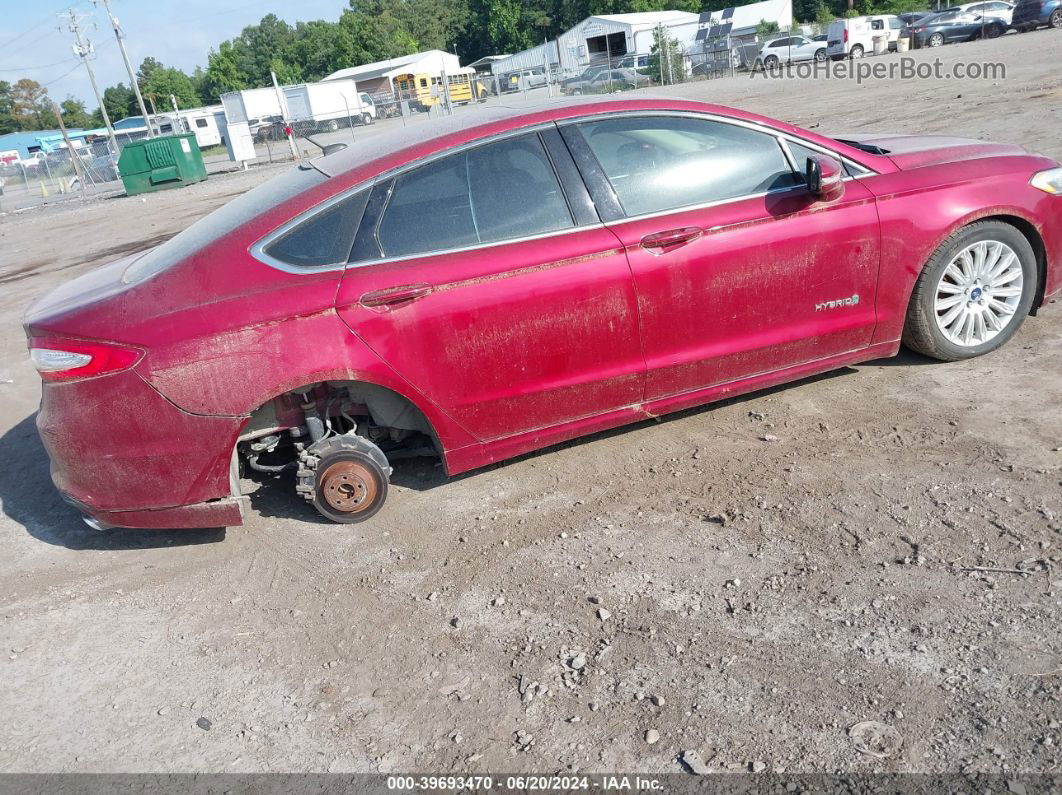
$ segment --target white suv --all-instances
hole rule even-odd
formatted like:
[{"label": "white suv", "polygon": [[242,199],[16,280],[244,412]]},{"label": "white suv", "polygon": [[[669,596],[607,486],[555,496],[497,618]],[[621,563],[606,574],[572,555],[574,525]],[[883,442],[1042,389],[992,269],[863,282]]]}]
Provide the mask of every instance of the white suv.
[{"label": "white suv", "polygon": [[818,61],[824,61],[827,56],[825,43],[820,41],[814,41],[803,36],[789,36],[766,42],[761,49],[757,57],[765,69],[774,69],[784,63],[813,60]]}]

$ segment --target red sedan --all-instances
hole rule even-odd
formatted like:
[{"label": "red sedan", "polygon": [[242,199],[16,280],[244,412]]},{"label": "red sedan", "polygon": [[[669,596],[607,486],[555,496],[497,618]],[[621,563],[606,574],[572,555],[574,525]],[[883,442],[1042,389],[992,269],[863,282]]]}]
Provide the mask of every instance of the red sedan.
[{"label": "red sedan", "polygon": [[30,309],[24,325],[44,387],[38,422],[58,489],[94,526],[165,528],[240,524],[244,512],[238,468],[294,473],[295,491],[331,520],[354,523],[376,514],[386,498],[391,461],[400,456],[437,454],[452,475],[568,439],[894,353],[902,343],[938,360],[958,360],[991,352],[1012,337],[1025,318],[1062,291],[1062,167],[1014,146],[939,137],[830,138],[752,114],[696,102],[662,99],[609,99],[533,110],[486,109],[389,133],[294,168],[206,217],[156,249],[110,264],[55,291]]}]

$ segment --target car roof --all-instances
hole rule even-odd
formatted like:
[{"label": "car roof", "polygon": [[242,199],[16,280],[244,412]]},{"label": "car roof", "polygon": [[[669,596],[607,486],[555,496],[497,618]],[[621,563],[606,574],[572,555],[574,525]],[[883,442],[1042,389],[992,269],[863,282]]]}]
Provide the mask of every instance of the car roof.
[{"label": "car roof", "polygon": [[671,97],[640,95],[637,99],[593,98],[580,97],[556,98],[548,102],[513,105],[491,105],[460,109],[453,115],[441,118],[411,118],[404,127],[356,140],[341,151],[311,160],[312,166],[329,177],[372,170],[383,171],[405,161],[424,156],[443,149],[522,127],[590,114],[605,114],[624,111],[690,111],[728,116],[739,120],[752,121],[788,131],[797,129],[771,119],[722,106]]}]

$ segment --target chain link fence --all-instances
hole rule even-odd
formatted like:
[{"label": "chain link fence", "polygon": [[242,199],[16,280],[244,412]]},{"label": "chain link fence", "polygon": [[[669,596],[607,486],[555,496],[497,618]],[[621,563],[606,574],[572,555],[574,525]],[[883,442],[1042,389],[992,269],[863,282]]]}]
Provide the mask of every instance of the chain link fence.
[{"label": "chain link fence", "polygon": [[66,146],[47,152],[36,152],[24,159],[16,159],[0,165],[0,213],[35,206],[69,195],[96,194],[107,192],[121,187],[116,161],[110,152],[106,141],[98,141],[92,144],[85,144],[75,147],[73,155]]}]

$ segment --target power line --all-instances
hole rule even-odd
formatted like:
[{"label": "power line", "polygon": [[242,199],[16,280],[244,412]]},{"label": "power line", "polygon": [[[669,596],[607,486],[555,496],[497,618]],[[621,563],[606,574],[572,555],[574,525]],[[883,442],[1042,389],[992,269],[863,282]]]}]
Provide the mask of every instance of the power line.
[{"label": "power line", "polygon": [[0,44],[0,49],[4,49],[19,39],[40,27],[48,23],[53,19],[54,13],[62,13],[72,8],[78,3],[74,3],[57,12],[54,12],[33,25]]},{"label": "power line", "polygon": [[22,67],[10,69],[0,69],[0,72],[22,72],[39,70],[70,63],[71,59],[66,57],[66,59],[48,64],[25,67]]},{"label": "power line", "polygon": [[81,62],[79,60],[72,68],[60,76],[49,81],[41,84],[42,87],[46,87],[55,83],[71,74],[75,71],[81,66]]}]

